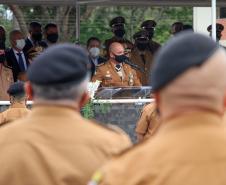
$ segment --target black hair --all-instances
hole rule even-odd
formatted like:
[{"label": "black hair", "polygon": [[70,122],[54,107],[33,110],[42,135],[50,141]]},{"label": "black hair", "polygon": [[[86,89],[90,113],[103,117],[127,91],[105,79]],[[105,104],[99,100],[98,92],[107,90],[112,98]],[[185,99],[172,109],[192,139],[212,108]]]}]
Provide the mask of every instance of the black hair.
[{"label": "black hair", "polygon": [[38,22],[33,21],[33,23],[32,21],[29,25],[30,29],[32,28],[36,28],[37,27],[41,28],[41,24]]},{"label": "black hair", "polygon": [[87,48],[92,40],[93,42],[94,40],[99,42],[100,43],[101,43],[100,39],[96,37],[90,37],[87,41]]},{"label": "black hair", "polygon": [[47,32],[47,30],[51,27],[57,28],[57,25],[53,23],[48,23],[44,28],[45,32]]}]

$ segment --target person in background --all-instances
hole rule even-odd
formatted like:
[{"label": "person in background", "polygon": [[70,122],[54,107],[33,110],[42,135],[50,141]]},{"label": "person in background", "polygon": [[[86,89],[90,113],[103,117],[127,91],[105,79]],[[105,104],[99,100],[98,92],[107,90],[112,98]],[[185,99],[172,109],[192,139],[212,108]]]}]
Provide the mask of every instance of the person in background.
[{"label": "person in background", "polygon": [[102,64],[106,62],[106,59],[100,56],[101,48],[101,41],[96,37],[90,37],[87,41],[87,49],[89,53],[89,56],[91,64],[91,76],[93,76],[94,75],[96,71],[96,67],[97,67]]},{"label": "person in background", "polygon": [[10,107],[6,110],[4,112],[0,113],[0,125],[2,125],[6,123],[11,122],[18,119],[26,116],[30,111],[26,106],[26,100],[27,100],[24,89],[24,83],[20,82],[16,82],[12,84],[7,91],[8,94],[10,98]]},{"label": "person in background", "polygon": [[149,45],[150,41],[149,40],[149,33],[146,31],[143,30],[136,33],[135,33],[133,37],[135,41],[134,46],[131,53],[131,59],[130,57],[131,62],[137,65],[142,70],[137,70],[137,74],[142,84],[142,86],[147,86],[150,72],[152,66],[154,55],[154,53],[150,51]]},{"label": "person in background", "polygon": [[[221,39],[223,30],[224,30],[224,26],[221,24],[217,23],[216,26],[216,36],[218,43]],[[212,25],[209,25],[207,29],[208,33],[209,31],[210,36],[212,36]]]},{"label": "person in background", "polygon": [[152,103],[145,105],[141,113],[140,119],[138,121],[136,125],[136,129],[135,130],[137,137],[137,141],[140,142],[144,140],[149,138],[155,134],[160,125],[160,122],[158,113],[156,105],[153,101]]},{"label": "person in background", "polygon": [[42,43],[42,27],[40,23],[36,22],[31,22],[29,25],[29,35],[25,40],[25,47],[23,49],[24,53],[26,53],[26,54],[31,61],[32,61],[32,59],[43,51],[47,46],[43,41]]},{"label": "person in background", "polygon": [[8,100],[9,98],[7,92],[6,92],[9,87],[13,82],[13,78],[12,71],[7,65],[6,61],[5,52],[6,46],[5,48],[6,36],[6,32],[3,26],[0,25],[0,100]]},{"label": "person in background", "polygon": [[156,28],[157,24],[154,20],[148,20],[144,21],[141,25],[141,29],[147,32],[148,33],[149,43],[149,48],[153,55],[154,54],[155,54],[161,46],[161,45],[153,40],[154,35],[155,31],[155,26]]},{"label": "person in background", "polygon": [[6,56],[7,66],[9,66],[13,69],[12,70],[14,81],[15,82],[18,80],[23,81],[27,81],[26,72],[29,66],[29,63],[27,55],[23,51],[23,49],[25,45],[25,41],[21,31],[17,30],[13,30],[12,32],[11,30],[9,37],[11,45],[11,48],[7,49],[5,54]]},{"label": "person in background", "polygon": [[114,42],[118,42],[122,44],[123,44],[124,48],[132,48],[133,46],[132,42],[125,38],[125,32],[126,34],[125,27],[125,18],[121,16],[120,16],[113,18],[110,22],[109,26],[110,26],[112,31],[114,35],[112,38],[105,40],[104,46],[107,53],[107,57],[109,57],[109,53],[108,53],[110,45]]},{"label": "person in background", "polygon": [[44,41],[47,46],[48,47],[53,45],[57,43],[59,38],[58,28],[56,24],[52,23],[48,23],[44,28],[44,33],[45,39]]},{"label": "person in background", "polygon": [[6,40],[6,32],[4,27],[0,25],[0,49],[1,49],[5,50],[6,48],[5,44]]},{"label": "person in background", "polygon": [[96,74],[93,76],[92,81],[95,82],[96,80],[101,81],[101,86],[104,87],[125,86],[141,86],[140,80],[138,79],[137,74],[135,70],[131,68],[131,66],[125,63],[125,60],[129,60],[128,59],[124,54],[124,48],[122,44],[117,42],[115,42],[110,45],[109,52],[110,59],[105,63],[101,65],[97,68]]},{"label": "person in background", "polygon": [[226,54],[223,48],[217,43],[210,38],[204,35],[190,32],[182,32],[171,39],[161,48],[156,56],[151,75],[152,85],[157,107],[160,113],[161,125],[157,132],[152,138],[147,140],[136,147],[121,154],[111,160],[94,174],[91,183],[103,185],[178,185],[184,184],[189,185],[219,185],[226,184],[226,178],[225,174],[226,168],[226,126],[223,119],[226,106]]},{"label": "person in background", "polygon": [[183,31],[184,24],[181,22],[176,22],[172,24],[171,29],[171,34],[174,36],[178,33],[182,31]]},{"label": "person in background", "polygon": [[15,185],[23,185],[27,184],[38,185],[42,184],[55,185],[86,185],[93,172],[106,162],[110,158],[132,145],[129,139],[122,131],[113,130],[92,122],[83,118],[80,114],[81,109],[89,98],[87,89],[90,73],[88,67],[89,59],[85,50],[72,44],[59,44],[49,48],[35,58],[28,71],[28,77],[29,81],[26,85],[26,91],[29,96],[33,98],[33,106],[30,114],[25,118],[5,126],[4,129],[0,129],[0,164],[1,168],[0,173],[0,184]]}]

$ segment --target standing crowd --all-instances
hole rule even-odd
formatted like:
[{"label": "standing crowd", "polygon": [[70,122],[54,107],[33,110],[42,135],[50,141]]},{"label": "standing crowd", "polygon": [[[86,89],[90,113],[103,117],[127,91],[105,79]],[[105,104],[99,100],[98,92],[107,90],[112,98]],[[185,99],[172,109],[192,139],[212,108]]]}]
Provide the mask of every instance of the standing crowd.
[{"label": "standing crowd", "polygon": [[[45,25],[43,41],[41,25],[35,21],[30,24],[30,36],[25,39],[20,31],[15,30],[10,33],[11,48],[6,49],[2,47],[0,55],[1,64],[6,75],[11,70],[14,83],[7,88],[7,92],[10,98],[11,107],[7,110],[0,114],[1,125],[0,130],[0,184],[15,185],[35,184],[66,185],[180,185],[185,183],[189,185],[217,185],[226,184],[226,178],[225,174],[226,166],[226,122],[224,117],[226,105],[226,56],[225,49],[209,37],[193,32],[192,28],[179,22],[173,23],[171,32],[174,36],[162,46],[153,40],[156,22],[152,20],[144,21],[141,25],[141,30],[134,35],[134,44],[125,38],[125,19],[121,17],[116,17],[109,23],[115,36],[105,41],[105,52],[100,56],[101,41],[95,37],[88,39],[86,49],[74,44],[56,44],[58,36],[56,24]],[[122,86],[151,86],[155,103],[146,105],[137,124],[136,131],[139,144],[133,146],[127,135],[117,127],[102,125],[91,120],[84,119],[80,114],[81,109],[89,100],[87,86],[90,81],[101,81],[101,87]],[[25,105],[27,97],[33,100],[32,110],[28,110]],[[218,24],[216,32],[221,32],[224,28]],[[0,37],[4,34],[4,30],[1,26]]]}]

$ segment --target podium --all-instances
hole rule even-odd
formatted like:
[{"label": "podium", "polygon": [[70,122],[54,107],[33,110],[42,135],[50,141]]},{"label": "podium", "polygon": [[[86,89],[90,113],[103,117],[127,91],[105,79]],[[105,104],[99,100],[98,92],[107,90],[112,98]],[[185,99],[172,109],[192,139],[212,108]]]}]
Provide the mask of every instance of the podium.
[{"label": "podium", "polygon": [[[151,96],[151,87],[144,86],[142,87],[111,87],[99,88],[95,95],[94,104],[94,118],[96,121],[108,124],[108,123],[116,125],[122,129],[129,135],[133,142],[137,141],[136,140],[135,127],[137,122],[140,117],[140,113],[144,105],[153,101],[154,101]],[[107,104],[108,111],[103,114],[100,109],[100,104]]]},{"label": "podium", "polygon": [[109,87],[99,88],[95,95],[95,98],[98,99],[135,99],[150,99],[151,97],[151,87],[147,86],[142,86],[140,87]]}]

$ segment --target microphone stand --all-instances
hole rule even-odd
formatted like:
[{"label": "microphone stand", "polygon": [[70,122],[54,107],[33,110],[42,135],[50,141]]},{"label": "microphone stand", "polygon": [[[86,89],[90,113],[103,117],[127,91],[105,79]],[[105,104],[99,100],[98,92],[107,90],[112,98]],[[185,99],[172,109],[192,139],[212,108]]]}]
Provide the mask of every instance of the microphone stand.
[{"label": "microphone stand", "polygon": [[125,63],[131,66],[131,67],[136,69],[142,72],[143,73],[145,73],[144,69],[143,69],[137,65],[135,64],[134,64],[127,59],[123,61],[125,62],[123,63]]}]

